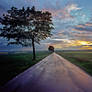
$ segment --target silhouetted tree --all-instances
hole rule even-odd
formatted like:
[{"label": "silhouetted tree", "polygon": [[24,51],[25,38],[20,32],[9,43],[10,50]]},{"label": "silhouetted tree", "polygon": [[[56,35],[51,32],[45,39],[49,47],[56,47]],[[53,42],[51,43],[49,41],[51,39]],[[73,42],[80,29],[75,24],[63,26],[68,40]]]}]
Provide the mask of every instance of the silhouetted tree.
[{"label": "silhouetted tree", "polygon": [[35,54],[35,44],[33,43],[37,43],[40,44],[40,41],[46,39],[46,38],[51,36],[51,31],[53,28],[52,18],[51,13],[48,12],[36,11],[34,5],[30,10],[30,8],[29,6],[26,10],[24,7],[21,9],[17,9],[16,7],[12,7],[11,9],[7,11],[7,14],[4,14],[2,19],[1,17],[0,20],[1,25],[2,23],[1,33],[0,31],[0,36],[3,37],[7,38],[9,42],[8,45],[11,44],[21,44],[23,46],[32,46],[33,48],[33,59],[34,61],[36,57]]},{"label": "silhouetted tree", "polygon": [[54,47],[53,46],[49,46],[48,49],[49,51],[54,52]]}]

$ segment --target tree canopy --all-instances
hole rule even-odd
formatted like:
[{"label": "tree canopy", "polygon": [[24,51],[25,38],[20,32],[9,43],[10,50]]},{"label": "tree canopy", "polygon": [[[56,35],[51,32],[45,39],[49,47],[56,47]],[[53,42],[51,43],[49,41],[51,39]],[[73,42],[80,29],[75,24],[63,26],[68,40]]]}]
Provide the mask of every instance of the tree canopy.
[{"label": "tree canopy", "polygon": [[3,14],[3,18],[0,18],[0,23],[2,24],[2,28],[0,28],[1,32],[0,30],[0,36],[3,37],[7,38],[9,42],[8,44],[21,44],[23,46],[31,46],[31,44],[34,48],[35,50],[34,42],[38,43],[39,45],[40,43],[40,41],[46,39],[47,37],[51,37],[52,33],[51,35],[51,31],[53,28],[52,17],[51,13],[47,11],[45,12],[40,11],[36,11],[34,5],[32,8],[28,7],[25,10],[24,6],[22,9],[19,9],[15,7],[13,7],[9,10],[8,10],[6,14]]},{"label": "tree canopy", "polygon": [[54,47],[53,46],[49,46],[48,49],[49,51],[54,52]]},{"label": "tree canopy", "polygon": [[29,6],[26,10],[24,7],[22,9],[18,9],[14,7],[12,7],[11,10],[8,10],[8,13],[3,15],[3,18],[0,18],[0,22],[3,26],[3,28],[1,28],[1,31],[0,36],[7,38],[9,40],[13,39],[13,42],[9,42],[9,44],[20,44],[24,46],[27,45],[28,41],[26,40],[29,40],[29,42],[32,38],[33,37],[35,41],[35,42],[39,43],[40,40],[43,40],[47,38],[45,37],[50,37],[51,35],[51,29],[53,29],[51,17],[51,13],[47,12],[37,11],[35,11],[35,7],[32,7],[30,10]]}]

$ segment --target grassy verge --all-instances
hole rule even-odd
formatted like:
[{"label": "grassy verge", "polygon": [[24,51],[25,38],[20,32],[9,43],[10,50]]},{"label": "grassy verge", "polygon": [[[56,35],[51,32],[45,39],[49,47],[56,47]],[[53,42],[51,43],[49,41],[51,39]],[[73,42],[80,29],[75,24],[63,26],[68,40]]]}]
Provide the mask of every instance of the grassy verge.
[{"label": "grassy verge", "polygon": [[62,56],[66,59],[70,61],[72,63],[78,66],[84,70],[89,74],[92,76],[92,52],[88,51],[67,51],[63,52],[59,51],[57,53]]},{"label": "grassy verge", "polygon": [[37,62],[41,60],[50,54],[50,52],[42,51],[41,52],[37,52],[36,55],[37,56],[35,61],[32,61],[32,53],[26,53],[22,54],[24,53],[20,54],[22,53],[16,54],[12,54],[4,55],[0,55],[0,85],[3,85],[8,81],[14,77],[28,68],[32,66],[37,63]]}]

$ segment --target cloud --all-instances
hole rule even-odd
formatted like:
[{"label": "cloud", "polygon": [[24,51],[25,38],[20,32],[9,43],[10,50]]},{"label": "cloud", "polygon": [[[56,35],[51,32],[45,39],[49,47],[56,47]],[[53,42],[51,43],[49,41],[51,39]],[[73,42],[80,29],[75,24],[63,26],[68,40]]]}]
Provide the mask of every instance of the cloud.
[{"label": "cloud", "polygon": [[52,43],[47,44],[50,45],[54,46],[56,49],[65,49],[73,47],[71,48],[77,48],[88,47],[86,48],[91,47],[92,47],[92,41],[79,40],[65,39],[52,39]]},{"label": "cloud", "polygon": [[78,30],[79,31],[85,31],[89,32],[87,31],[92,32],[92,23],[84,23],[86,24],[81,24],[74,27],[74,29]]},{"label": "cloud", "polygon": [[72,18],[75,17],[71,15],[71,11],[76,11],[82,9],[80,8],[79,8],[77,4],[69,4],[68,6],[68,3],[65,7],[57,10],[51,9],[43,9],[43,11],[50,11],[51,12],[53,16],[60,18]]},{"label": "cloud", "polygon": [[65,9],[69,12],[67,13],[71,13],[71,11],[72,11],[75,10],[73,11],[80,10],[83,8],[79,8],[77,4],[72,4],[68,5]]},{"label": "cloud", "polygon": [[73,14],[72,16],[71,13],[73,11],[81,10],[81,8],[79,8],[77,4],[71,3],[73,4],[67,4],[67,5],[62,11],[62,17],[60,18],[74,18]]},{"label": "cloud", "polygon": [[92,28],[85,28],[79,27],[75,27],[75,29],[82,31],[91,31],[92,33]]},{"label": "cloud", "polygon": [[[91,25],[92,27],[92,23],[81,24],[89,21],[89,18],[88,20],[90,13],[89,15],[88,10],[84,11],[84,8],[79,7],[77,3],[71,2],[71,0],[52,0],[54,1],[49,0],[43,1],[45,0],[20,0],[20,2],[17,0],[15,1],[17,2],[10,0],[11,1],[7,0],[6,1],[0,0],[4,3],[3,4],[0,4],[1,5],[3,6],[0,7],[1,9],[1,14],[4,9],[5,6],[5,9],[9,9],[12,5],[17,7],[19,8],[23,6],[27,7],[28,6],[32,7],[31,6],[35,5],[38,10],[47,11],[51,12],[53,17],[53,21],[55,28],[56,29],[52,31],[53,35],[51,38],[50,40],[50,38],[43,41],[41,41],[41,45],[36,45],[36,48],[41,50],[42,49],[47,49],[49,45],[51,45],[55,46],[55,48],[59,49],[63,48],[62,49],[68,48],[66,49],[72,48],[70,49],[75,48],[80,48],[85,47],[86,49],[88,45],[89,46],[91,47],[91,43],[89,43],[87,44],[87,41],[91,42],[92,38],[92,33],[91,29],[92,31]],[[9,49],[7,48],[11,49],[10,48],[12,49],[17,47],[10,47],[12,46],[5,48],[7,47],[2,46],[1,49],[3,48],[4,50],[4,48]],[[24,48],[24,50],[28,50],[31,48]],[[2,43],[0,44],[1,46],[2,44]],[[7,2],[5,3],[3,2]],[[86,42],[84,42],[85,40]],[[70,2],[67,2],[68,1]],[[74,27],[71,27],[72,26]],[[20,50],[20,47],[19,48]]]},{"label": "cloud", "polygon": [[72,40],[66,39],[51,39],[54,41],[63,42],[67,43],[71,43]]},{"label": "cloud", "polygon": [[92,41],[92,23],[90,22],[87,23],[78,25],[77,25],[72,28],[71,27],[72,33],[71,33],[73,36],[73,38],[81,40],[90,41]]}]

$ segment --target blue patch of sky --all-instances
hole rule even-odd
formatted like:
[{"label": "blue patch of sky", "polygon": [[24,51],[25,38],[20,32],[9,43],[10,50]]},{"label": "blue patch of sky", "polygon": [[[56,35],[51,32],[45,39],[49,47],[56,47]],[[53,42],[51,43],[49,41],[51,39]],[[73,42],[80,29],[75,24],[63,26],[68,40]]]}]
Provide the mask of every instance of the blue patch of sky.
[{"label": "blue patch of sky", "polygon": [[90,21],[92,16],[92,14],[90,10],[84,9],[82,9],[77,11],[73,11],[72,10],[71,15],[75,17],[75,22],[76,26],[78,24],[85,24],[85,23]]}]

